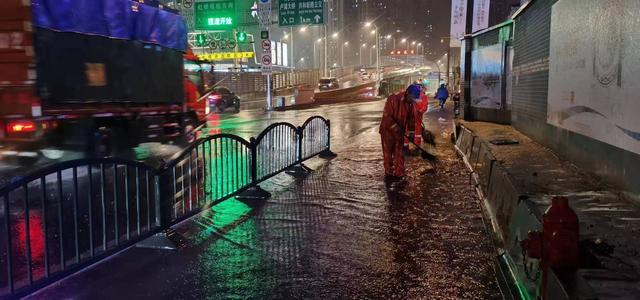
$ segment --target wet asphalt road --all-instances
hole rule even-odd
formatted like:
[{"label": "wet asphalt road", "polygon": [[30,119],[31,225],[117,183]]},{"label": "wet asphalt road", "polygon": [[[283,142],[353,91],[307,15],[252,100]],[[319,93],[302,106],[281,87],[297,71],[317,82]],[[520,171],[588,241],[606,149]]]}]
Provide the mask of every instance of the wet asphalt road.
[{"label": "wet asphalt road", "polygon": [[405,181],[391,186],[384,183],[378,126],[384,101],[324,106],[309,110],[267,113],[252,111],[212,119],[204,133],[229,132],[248,138],[273,122],[286,121],[300,126],[309,116],[323,115],[332,121],[332,149],[340,156],[330,161],[315,159],[307,164],[317,171],[305,179],[297,180],[281,174],[262,186],[273,193],[273,197],[264,203],[245,203],[230,199],[177,228],[188,239],[187,247],[174,251],[132,248],[109,260],[34,295],[34,299],[74,298],[79,299],[388,299],[501,299],[492,263],[494,252],[483,224],[479,200],[469,185],[465,167],[455,155],[449,136],[451,129],[450,112],[430,111],[426,125],[437,135],[439,161],[435,166],[435,173],[424,172],[429,166],[419,157],[407,158],[408,175]]}]

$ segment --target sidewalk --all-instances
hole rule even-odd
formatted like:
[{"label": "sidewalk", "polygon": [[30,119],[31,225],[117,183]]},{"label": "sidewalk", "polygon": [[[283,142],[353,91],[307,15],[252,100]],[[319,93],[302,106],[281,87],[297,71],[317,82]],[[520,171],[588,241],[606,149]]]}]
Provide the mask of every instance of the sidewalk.
[{"label": "sidewalk", "polygon": [[[585,252],[580,259],[585,265],[579,272],[600,299],[630,299],[640,295],[640,208],[636,202],[623,192],[605,184],[595,176],[585,172],[568,162],[561,160],[550,150],[536,143],[510,126],[499,125],[490,123],[461,121],[460,125],[470,130],[477,141],[481,141],[484,146],[477,146],[479,142],[473,142],[471,149],[467,146],[469,137],[460,137],[458,145],[475,167],[480,184],[479,190],[485,194],[488,208],[494,214],[496,226],[504,238],[506,252],[515,247],[514,243],[521,237],[513,236],[517,226],[522,227],[525,222],[516,215],[518,210],[513,207],[525,199],[534,205],[533,212],[539,221],[542,214],[550,204],[550,198],[557,195],[569,197],[571,207],[578,213],[580,223],[581,245]],[[516,140],[519,144],[499,146],[489,143],[494,140]],[[515,190],[516,199],[510,196],[500,182],[510,182]],[[487,171],[486,163],[495,157],[494,170]],[[502,175],[495,170],[503,170],[506,179],[498,178]],[[486,148],[489,153],[485,153],[482,148]]]}]

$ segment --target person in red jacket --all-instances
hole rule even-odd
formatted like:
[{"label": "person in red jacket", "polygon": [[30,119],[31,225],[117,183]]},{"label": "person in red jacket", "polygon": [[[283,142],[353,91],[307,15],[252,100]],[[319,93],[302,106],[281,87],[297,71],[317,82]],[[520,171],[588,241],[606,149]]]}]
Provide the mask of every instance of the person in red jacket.
[{"label": "person in red jacket", "polygon": [[426,94],[426,88],[420,83],[416,85],[418,85],[421,89],[420,98],[414,99],[415,103],[415,126],[412,128],[415,130],[407,132],[407,137],[405,137],[404,143],[405,149],[408,149],[410,143],[408,137],[413,136],[414,138],[414,143],[417,145],[421,145],[423,141],[422,142],[423,125],[423,121],[422,123],[424,113],[428,110],[428,98]]},{"label": "person in red jacket", "polygon": [[420,99],[420,87],[416,85],[410,85],[406,92],[393,95],[388,98],[385,105],[383,117],[380,126],[379,131],[381,135],[384,161],[385,174],[388,179],[397,179],[404,177],[404,167],[403,144],[405,134],[408,129],[414,125],[416,112],[415,103],[415,99]]}]

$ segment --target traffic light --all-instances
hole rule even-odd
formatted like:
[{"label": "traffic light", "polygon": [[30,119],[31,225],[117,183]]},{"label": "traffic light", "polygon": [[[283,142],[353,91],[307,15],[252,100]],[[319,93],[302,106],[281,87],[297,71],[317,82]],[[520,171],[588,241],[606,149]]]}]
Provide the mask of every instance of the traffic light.
[{"label": "traffic light", "polygon": [[198,47],[203,47],[206,45],[207,41],[206,35],[204,34],[197,34],[195,40],[195,45]]},{"label": "traffic light", "polygon": [[246,41],[247,37],[247,36],[246,32],[241,32],[243,31],[236,33],[236,39],[238,43],[244,43]]}]

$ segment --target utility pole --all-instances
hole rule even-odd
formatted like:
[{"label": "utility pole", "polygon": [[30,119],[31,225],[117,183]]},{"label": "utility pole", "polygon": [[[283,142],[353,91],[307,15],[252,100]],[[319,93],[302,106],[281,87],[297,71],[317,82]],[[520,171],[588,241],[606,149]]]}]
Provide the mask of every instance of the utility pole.
[{"label": "utility pole", "polygon": [[328,44],[327,33],[327,27],[325,23],[324,28],[324,75],[325,77],[329,76],[327,74],[328,51],[328,47],[327,42]]},{"label": "utility pole", "polygon": [[293,73],[295,67],[294,52],[294,32],[293,27],[290,27],[291,41],[291,61],[290,59],[291,66],[291,73]]},{"label": "utility pole", "polygon": [[341,67],[344,68],[344,49],[345,45],[343,44],[341,44]]},{"label": "utility pole", "polygon": [[450,87],[451,86],[450,83],[451,82],[450,77],[450,58],[451,54],[450,53],[450,48],[451,50],[450,43],[449,46],[447,48],[447,55],[446,53],[447,58],[447,62],[446,79],[446,80]]},{"label": "utility pole", "polygon": [[380,36],[379,31],[377,26],[375,27],[376,33],[376,81],[379,81],[381,77],[380,74]]},{"label": "utility pole", "polygon": [[462,71],[463,84],[464,84],[462,97],[463,101],[463,118],[466,120],[472,120],[471,99],[471,93],[472,51],[472,43],[473,21],[473,16],[474,0],[467,0],[466,19],[466,25],[465,34],[462,45],[464,54],[461,58],[461,65],[465,65]]}]

